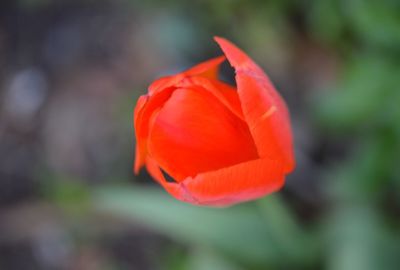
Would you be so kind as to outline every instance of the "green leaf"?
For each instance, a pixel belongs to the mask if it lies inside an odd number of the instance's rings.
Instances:
[[[384,269],[393,270],[398,269],[400,250],[398,246],[399,237],[389,231],[377,213],[376,209],[353,205],[352,206],[340,207],[336,213],[328,220],[326,220],[327,238],[327,246],[328,256],[327,265],[329,270],[365,270]]]
[[[280,239],[275,237],[276,230],[271,230],[267,220],[259,214],[259,210],[252,203],[226,208],[208,208],[189,205],[176,200],[161,191],[148,188],[125,188],[104,188],[96,192],[93,201],[98,208],[119,216],[126,217],[150,227],[155,230],[163,233],[178,241],[189,244],[214,248],[218,249],[240,261],[258,265],[286,263],[301,263],[296,255],[291,257],[292,253],[285,250],[286,243],[282,246]],[[289,244],[298,245],[302,243],[294,243],[301,237],[295,236]],[[272,221],[276,216],[272,213],[270,217]],[[284,230],[279,233],[284,235]]]
[[[383,106],[392,93],[393,89],[396,89],[398,70],[392,65],[382,60],[379,56],[363,55],[362,54],[354,57],[346,69],[343,77],[336,87],[322,97],[317,101],[315,114],[320,123],[325,126],[337,131],[344,130],[351,130],[367,124],[370,126],[378,121],[381,111],[387,109]]]
[[[233,263],[233,262],[228,260],[220,255],[207,249],[203,248],[196,248],[191,255],[185,269],[190,270],[240,270],[241,268]]]

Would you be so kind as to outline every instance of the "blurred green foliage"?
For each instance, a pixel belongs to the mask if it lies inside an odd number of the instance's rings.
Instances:
[[[134,220],[166,234],[183,243],[189,243],[195,247],[201,249],[219,250],[234,261],[253,267],[288,265],[309,265],[318,253],[318,251],[311,240],[311,236],[300,230],[285,206],[277,195],[260,200],[257,204],[243,205],[230,208],[213,209],[193,206],[180,203],[159,190],[144,188],[129,189],[125,187],[117,188],[105,188],[98,191],[95,197],[95,202],[97,206],[108,211],[114,215],[118,215],[130,217]]]

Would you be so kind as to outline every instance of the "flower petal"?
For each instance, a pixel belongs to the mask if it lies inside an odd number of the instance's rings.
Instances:
[[[153,159],[149,157],[146,162],[147,169],[152,177],[170,194],[177,199],[191,204],[213,206],[228,206],[237,203],[255,199],[267,195],[280,189],[284,183],[284,176],[281,162],[265,159],[259,159],[237,164],[232,166],[217,170],[200,174],[193,178],[189,177],[179,183],[168,182],[165,178],[158,165]]]
[[[211,79],[218,79],[218,75],[219,67],[222,62],[226,60],[226,56],[219,56],[203,62],[189,69],[184,72],[187,76],[199,76]]]
[[[150,96],[156,92],[169,87],[175,85],[184,78],[194,76],[198,76],[211,79],[218,79],[218,74],[219,66],[222,62],[226,60],[225,56],[220,56],[203,62],[183,72],[176,75],[162,77],[154,81],[149,87],[148,91]]]
[[[186,192],[191,195],[186,195],[185,198],[192,198],[198,204],[214,206],[225,206],[240,202],[251,200],[264,196],[280,189],[284,183],[284,175],[281,162],[268,159],[258,159],[213,171],[200,174],[193,178],[185,179],[181,184]]]
[[[147,153],[147,142],[149,131],[149,124],[150,120],[153,116],[162,106],[168,99],[171,95],[174,89],[175,88],[168,88],[163,91],[157,93],[150,97],[146,95],[140,97],[135,108],[134,115],[134,124],[136,139],[136,152],[135,157],[134,172],[137,174],[142,166],[144,165]]]
[[[278,190],[284,185],[284,175],[281,162],[267,159],[257,159],[217,170],[200,174],[193,178],[189,177],[177,184],[167,182],[159,170],[159,181],[169,193],[179,200],[198,205],[217,206],[228,206],[234,204],[259,198]]]
[[[169,76],[162,77],[156,80],[149,86],[148,91],[148,95],[152,96],[153,95],[163,90],[174,86],[175,85],[185,77],[183,73],[180,73],[180,74]]]
[[[200,79],[209,80],[206,78],[213,78],[217,76],[218,68],[221,63],[226,59],[224,55],[201,63],[182,73],[176,75],[163,77],[153,82],[149,88],[149,96],[141,96],[135,109],[134,123],[137,141],[136,148],[136,152],[134,168],[136,174],[144,164],[147,150],[146,150],[148,131],[148,126],[149,120],[157,108],[159,108],[168,99],[175,87],[179,85],[179,83],[190,76],[195,76]],[[228,93],[231,89],[228,90],[229,86],[225,84],[220,86],[219,95],[225,98],[227,105],[231,108],[234,113],[243,118],[240,107],[240,103],[237,96],[237,93]],[[150,97],[148,104],[144,107],[144,100],[146,100]],[[212,90],[217,93],[215,86]],[[165,90],[165,93],[160,93]],[[213,80],[217,83],[219,81]],[[234,95],[236,95],[236,101],[234,96]]]
[[[190,195],[182,189],[182,188],[178,183],[168,182],[167,181],[157,163],[151,157],[147,157],[146,164],[146,166],[147,170],[152,177],[170,194],[174,197],[181,200],[193,201],[193,198],[189,197]]]
[[[214,96],[237,116],[244,121],[244,118],[239,98],[238,93],[235,88],[221,81],[202,77],[195,76],[193,77],[185,78],[177,84],[177,87],[184,88],[196,86],[200,87],[214,95]]]
[[[242,51],[230,42],[223,38],[215,37],[216,42],[218,43],[236,72],[236,79],[239,96],[244,116],[252,134],[260,157],[268,157],[272,159],[280,159],[285,163],[284,170],[286,172],[292,171],[295,165],[293,150],[289,115],[288,110],[283,100],[273,86],[267,76],[260,67],[256,64]]]
[[[191,89],[176,89],[171,96],[154,118],[151,124],[148,142],[148,149],[149,153],[167,173],[179,182],[189,176],[194,176],[202,172],[209,171],[258,158],[256,149],[248,127],[245,122],[236,116],[211,94],[201,89]]]
[[[139,125],[139,120],[141,117],[143,113],[143,109],[145,105],[147,102],[147,96],[140,96],[137,102],[136,106],[134,110],[134,126],[136,134],[136,143],[135,152],[134,173],[138,173],[139,169],[144,165],[146,152],[145,144],[141,143],[141,139],[138,135],[140,130]]]

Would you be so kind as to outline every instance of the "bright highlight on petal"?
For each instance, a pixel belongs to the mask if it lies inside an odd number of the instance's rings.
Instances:
[[[192,204],[214,206],[225,206],[262,197],[281,188],[286,174],[294,169],[295,163],[294,159],[289,114],[285,103],[273,86],[265,73],[242,51],[226,39],[215,37],[225,55],[201,63],[179,74],[160,78],[150,85],[148,95],[139,98],[134,113],[134,121],[136,140],[135,174],[145,165],[151,176],[173,196],[178,199]],[[226,58],[236,71],[236,88],[218,80],[218,67]],[[166,182],[162,169],[174,178],[175,182]]]

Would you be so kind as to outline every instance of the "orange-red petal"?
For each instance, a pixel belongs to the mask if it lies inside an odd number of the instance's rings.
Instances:
[[[258,158],[257,151],[247,125],[211,94],[201,89],[192,88],[188,89],[176,89],[171,96],[154,118],[150,131],[148,142],[148,152],[168,174],[179,182],[189,176],[194,176],[202,172],[210,171],[246,161]]]
[[[225,56],[219,56],[203,62],[181,73],[174,75],[162,77],[154,81],[149,87],[148,91],[150,96],[155,93],[164,89],[175,85],[184,78],[193,76],[197,76],[205,78],[214,79],[218,79],[218,72],[220,64],[226,59]]]
[[[244,118],[239,98],[238,93],[235,88],[221,81],[202,77],[195,76],[193,77],[189,77],[182,80],[176,85],[181,88],[197,86],[202,88],[206,91],[210,92],[213,95],[233,113],[244,121]]]
[[[146,152],[145,145],[140,141],[143,139],[138,136],[140,129],[138,124],[141,117],[143,113],[143,109],[147,101],[147,96],[140,96],[137,102],[136,106],[134,110],[134,126],[136,134],[136,143],[135,152],[134,173],[138,173],[139,169],[144,165]]]
[[[156,80],[149,86],[148,90],[148,94],[151,96],[165,89],[172,87],[180,81],[185,77],[183,73],[180,73],[180,74],[169,76],[162,77]]]
[[[223,38],[215,37],[216,42],[218,43],[236,72],[236,81],[240,100],[244,116],[248,124],[256,145],[260,157],[266,157],[284,162],[284,171],[288,172],[292,170],[295,164],[293,150],[289,114],[286,105],[271,83],[268,77],[258,65],[254,63],[250,57],[230,42]]]
[[[157,163],[152,158],[148,158],[146,163],[147,169],[152,177],[169,193],[174,197],[179,200],[198,205],[217,206],[227,206],[241,202],[252,200],[267,195],[280,189],[284,183],[284,176],[281,162],[267,159],[259,159],[250,161],[213,171],[200,174],[193,178],[189,177],[179,183],[167,182]]]
[[[192,201],[192,198],[188,197],[189,195],[185,192],[183,190],[179,184],[177,183],[171,182],[167,182],[167,181],[164,176],[155,160],[150,157],[147,157],[146,162],[146,168],[149,173],[164,189],[174,197],[183,200]]]
[[[191,76],[195,76],[196,78],[205,80],[212,79],[218,84],[217,76],[219,65],[226,59],[225,56],[221,56],[203,62],[183,72],[176,75],[163,77],[153,82],[150,86],[148,95],[140,97],[135,108],[134,123],[137,141],[136,146],[136,152],[134,168],[135,173],[138,173],[139,169],[144,165],[147,151],[147,141],[149,126],[149,121],[157,109],[161,107],[175,89],[177,87],[187,78],[191,78]],[[219,92],[214,86],[211,91],[215,92],[226,101],[226,105],[235,113],[243,118],[240,107],[240,104],[236,93],[225,84],[220,86]],[[148,100],[148,104],[144,105]]]
[[[184,199],[188,198],[192,198],[195,203],[203,205],[220,206],[225,206],[258,198],[264,196],[280,189],[284,183],[284,175],[281,162],[268,159],[257,159],[217,170],[200,174],[193,178],[185,179],[181,184],[183,188],[190,196],[186,195]]]
[[[203,62],[189,69],[184,72],[187,76],[198,76],[207,78],[212,79],[218,79],[218,75],[219,67],[222,62],[226,60],[225,56],[219,56]]]
[[[168,88],[163,91],[158,92],[150,97],[146,95],[140,97],[135,108],[134,117],[134,124],[136,139],[136,152],[134,168],[134,172],[138,173],[141,167],[144,165],[147,154],[147,144],[149,129],[150,120],[153,116],[162,106],[168,99],[171,95],[174,89],[172,88]]]

